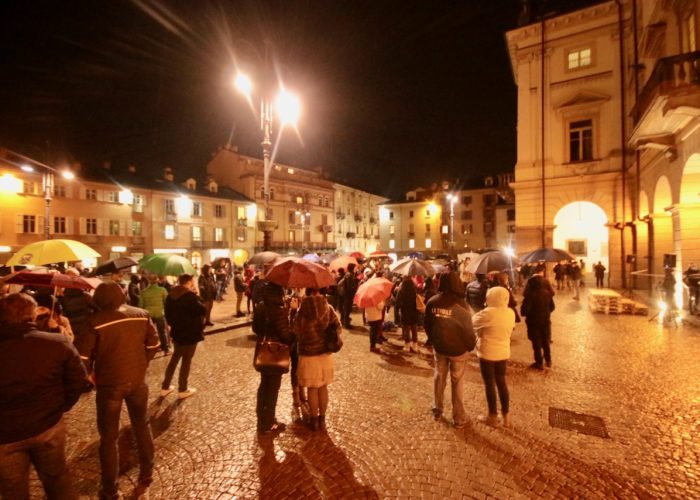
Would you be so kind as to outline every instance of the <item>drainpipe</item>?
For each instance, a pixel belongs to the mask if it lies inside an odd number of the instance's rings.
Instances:
[[[546,248],[546,227],[545,204],[545,183],[546,179],[545,166],[545,19],[546,16],[542,12],[541,29],[541,80],[540,84],[541,96],[541,191],[542,205],[541,210],[542,224],[541,247]]]
[[[623,9],[622,0],[616,0],[618,9],[619,53],[620,61],[619,65],[620,77],[621,119],[620,117],[621,135],[621,171],[622,179],[621,184],[622,216],[622,220],[619,225],[620,231],[621,263],[621,284],[623,289],[627,288],[625,235],[626,217],[626,122],[625,75],[624,52],[624,32]]]

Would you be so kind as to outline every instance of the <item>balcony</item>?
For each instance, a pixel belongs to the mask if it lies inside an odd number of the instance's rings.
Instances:
[[[321,252],[328,251],[332,251],[336,249],[336,242],[315,242],[307,241],[303,242],[299,241],[272,241],[270,245],[270,250],[277,252],[284,253],[292,251],[293,253],[295,251],[299,253],[303,251],[317,251]],[[263,241],[256,241],[256,249],[261,249],[263,246]]]
[[[363,217],[361,215],[357,214],[354,216],[354,220],[357,222],[361,222],[363,221]]]
[[[204,249],[222,249],[229,248],[229,243],[226,241],[196,240],[198,241],[193,240],[191,243],[191,248]]]
[[[354,232],[347,232],[346,234],[346,238],[351,239],[355,238],[356,237],[356,233]]]
[[[341,220],[345,219],[345,214],[341,212],[338,212],[334,215],[336,215],[336,219]]]
[[[407,235],[408,238],[413,238],[415,237],[415,233],[413,232],[408,232]]]
[[[333,228],[331,225],[319,225],[318,227],[320,232],[327,233],[328,233],[332,232]]]
[[[642,90],[632,111],[635,128],[629,141],[636,147],[649,147],[665,150],[674,148],[675,144],[674,134],[685,127],[692,120],[700,115],[700,50],[675,56],[659,59],[650,77]]]
[[[237,225],[240,227],[245,227],[248,225],[248,221],[247,218],[241,218],[237,220]]]
[[[137,214],[142,214],[144,211],[144,205],[142,204],[133,204],[132,207],[132,213]]]
[[[377,223],[377,219],[373,216],[369,218],[370,225],[371,224],[375,224]]]
[[[131,244],[134,246],[141,246],[145,244],[145,238],[142,236],[132,236],[131,239]]]
[[[165,215],[165,221],[168,222],[177,222],[177,214],[173,212],[166,212]]]

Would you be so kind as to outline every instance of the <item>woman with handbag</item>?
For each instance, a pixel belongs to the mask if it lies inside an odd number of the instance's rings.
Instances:
[[[320,293],[318,289],[307,289],[293,324],[293,332],[297,335],[299,358],[299,364],[297,374],[299,385],[307,388],[307,395],[310,411],[310,428],[315,431],[321,428],[325,428],[325,417],[329,399],[327,386],[333,381],[334,371],[334,366],[332,354],[333,350],[337,350],[340,346],[329,345],[329,337],[339,338],[341,327],[339,319],[333,307],[328,304],[324,294]]]
[[[284,303],[284,289],[280,286],[271,282],[266,282],[261,291],[262,303],[255,308],[255,315],[253,325],[257,338],[255,358],[255,367],[260,373],[261,377],[257,395],[256,413],[257,417],[257,429],[259,433],[266,434],[284,431],[286,427],[284,423],[278,422],[275,417],[276,405],[282,376],[289,368],[289,346],[292,342],[293,338],[289,323],[289,312]],[[267,358],[261,355],[263,349],[274,349]],[[277,354],[287,358],[277,360]]]

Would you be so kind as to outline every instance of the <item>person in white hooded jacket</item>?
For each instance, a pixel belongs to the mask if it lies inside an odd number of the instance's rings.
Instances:
[[[499,425],[497,409],[496,389],[501,403],[501,410],[504,424],[507,428],[510,424],[508,416],[509,410],[509,394],[506,379],[506,370],[507,362],[510,356],[510,338],[515,325],[515,312],[508,306],[510,294],[506,288],[497,286],[488,290],[486,297],[486,308],[474,315],[472,319],[472,324],[477,336],[476,353],[479,358],[481,375],[484,381],[489,413],[488,416],[479,416],[478,421],[494,426]]]

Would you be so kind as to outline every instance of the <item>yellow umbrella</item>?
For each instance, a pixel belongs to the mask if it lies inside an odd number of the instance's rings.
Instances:
[[[88,246],[78,241],[62,239],[56,239],[52,240],[43,240],[27,245],[16,252],[6,263],[7,266],[20,265],[43,265],[63,262],[78,261],[89,258],[100,257],[100,254]]]

